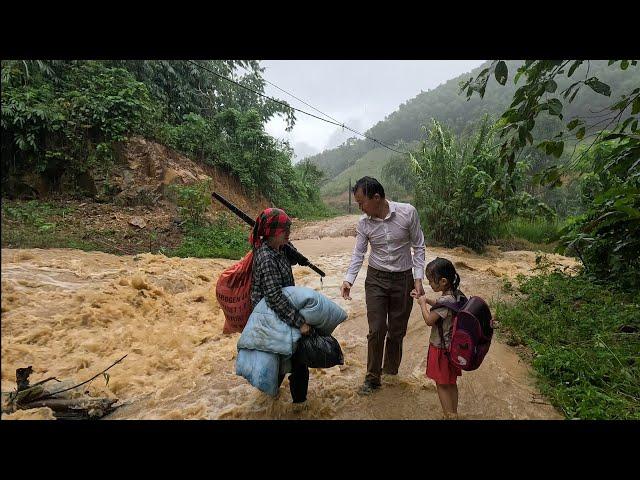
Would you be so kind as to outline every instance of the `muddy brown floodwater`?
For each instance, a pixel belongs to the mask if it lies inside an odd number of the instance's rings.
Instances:
[[[397,380],[383,380],[383,388],[367,398],[355,394],[365,375],[367,322],[364,300],[365,263],[352,290],[353,301],[343,300],[338,293],[356,239],[352,236],[357,216],[352,215],[304,226],[294,235],[296,247],[327,273],[323,283],[311,269],[294,266],[295,283],[321,291],[348,311],[348,319],[334,331],[345,353],[345,364],[328,369],[311,369],[307,410],[293,413],[286,379],[276,400],[258,391],[235,373],[236,344],[240,334],[222,335],[224,318],[215,298],[215,283],[220,272],[235,261],[220,259],[182,259],[150,254],[122,256],[68,249],[2,249],[2,392],[15,390],[15,368],[33,366],[32,382],[52,376],[81,383],[128,353],[128,357],[111,369],[108,385],[101,375],[88,385],[89,394],[120,399],[121,406],[106,419],[441,419],[441,411],[434,384],[424,376],[429,328],[424,324],[417,306],[412,311],[404,343],[402,363]],[[496,341],[478,371],[464,372],[459,382],[459,411],[462,419],[559,419],[563,417],[549,405],[540,404],[530,369],[512,348]],[[499,298],[503,277],[514,279],[518,273],[530,274],[535,266],[535,252],[499,252],[496,248],[481,256],[462,248],[449,249],[427,247],[427,261],[439,255],[454,261],[462,278],[461,288],[469,295],[481,295],[491,303]],[[50,409],[40,409],[4,415],[2,419],[51,418]],[[549,260],[560,266],[574,267],[574,260],[557,255],[548,255]]]

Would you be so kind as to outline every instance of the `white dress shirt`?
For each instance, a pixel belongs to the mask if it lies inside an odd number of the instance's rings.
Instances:
[[[408,270],[413,267],[414,279],[422,279],[424,275],[425,255],[424,235],[421,228],[417,210],[410,204],[387,200],[389,205],[389,212],[384,219],[373,217],[363,214],[359,220],[356,230],[356,243],[349,268],[345,277],[346,281],[353,285],[364,260],[368,243],[372,244],[368,264],[375,269],[390,272],[399,272]],[[412,258],[411,252],[411,246],[415,252]]]

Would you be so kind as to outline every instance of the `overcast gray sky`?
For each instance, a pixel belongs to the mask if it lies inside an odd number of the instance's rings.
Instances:
[[[450,79],[470,71],[480,65],[485,60],[421,60],[417,61],[391,60],[262,60],[261,65],[265,67],[264,78],[341,122],[362,133],[394,111],[403,103],[424,91],[434,88]],[[266,126],[267,132],[277,138],[286,139],[294,149],[298,160],[305,157],[339,145],[355,134],[296,111],[297,122],[291,132],[285,132],[286,125],[281,116],[273,118]],[[322,116],[314,110],[267,83],[264,90],[267,95],[287,101],[291,106]]]

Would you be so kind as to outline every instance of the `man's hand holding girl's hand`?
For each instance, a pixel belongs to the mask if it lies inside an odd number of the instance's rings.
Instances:
[[[421,296],[416,289],[413,289],[410,293],[411,297],[413,297],[422,307],[426,304],[430,304],[426,295],[426,294],[422,293]]]

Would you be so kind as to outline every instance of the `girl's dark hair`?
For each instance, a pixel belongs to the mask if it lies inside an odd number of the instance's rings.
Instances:
[[[452,262],[447,259],[439,257],[436,257],[433,261],[429,262],[426,267],[426,276],[433,278],[437,282],[442,278],[446,278],[453,289],[454,293],[457,291],[460,283],[460,277],[456,271]]]

